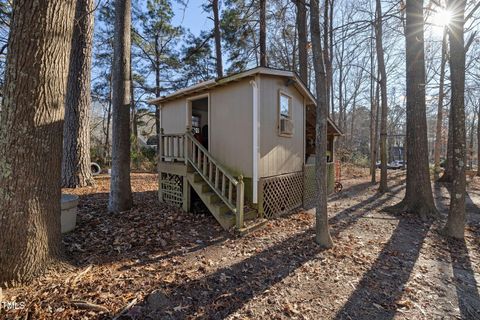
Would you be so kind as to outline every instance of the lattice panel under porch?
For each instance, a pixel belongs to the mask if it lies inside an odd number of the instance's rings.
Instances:
[[[166,173],[162,173],[161,178],[160,185],[161,183],[162,197],[164,202],[170,205],[181,208],[183,203],[183,184],[182,177],[177,175]]]
[[[314,164],[312,165],[305,165],[304,170],[304,192],[303,205],[305,209],[310,209],[314,207],[315,205],[315,198],[317,194],[317,191],[315,175],[315,166]]]
[[[289,212],[294,209],[302,206],[303,196],[303,172],[295,172],[297,173],[288,174],[272,177],[262,179],[263,195],[263,209],[265,217],[270,218]]]

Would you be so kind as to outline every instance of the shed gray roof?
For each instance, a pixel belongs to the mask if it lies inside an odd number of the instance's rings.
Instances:
[[[315,103],[315,98],[295,72],[284,70],[262,67],[257,67],[245,71],[229,75],[222,78],[213,79],[201,82],[191,86],[176,91],[170,94],[148,101],[149,104],[157,104],[173,100],[188,95],[216,87],[224,85],[230,82],[237,81],[243,78],[260,74],[285,77],[293,80],[293,83],[298,90],[313,103]]]
[[[222,86],[234,81],[237,81],[243,78],[259,74],[283,77],[293,80],[293,83],[303,96],[309,99],[308,104],[312,104],[316,105],[316,98],[310,91],[300,78],[295,72],[286,70],[263,67],[258,67],[234,74],[233,74],[220,78],[204,81],[196,84],[176,91],[168,95],[153,99],[148,101],[149,104],[159,104],[197,93],[220,86]],[[338,134],[342,135],[342,132],[332,119],[328,116],[328,122]]]

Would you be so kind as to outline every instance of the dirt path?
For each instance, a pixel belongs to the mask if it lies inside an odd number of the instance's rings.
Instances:
[[[380,197],[365,177],[344,181],[344,191],[331,197],[329,205],[335,249],[322,251],[313,242],[314,211],[296,213],[271,221],[266,228],[242,238],[236,238],[223,231],[209,215],[188,214],[159,204],[156,195],[156,177],[152,175],[133,175],[136,209],[122,215],[110,215],[106,213],[108,197],[108,179],[99,179],[97,187],[77,190],[81,197],[78,229],[64,237],[69,267],[54,270],[30,285],[4,292],[3,300],[25,302],[27,307],[20,310],[0,311],[0,315],[9,318],[28,315],[33,319],[69,319],[112,318],[127,306],[131,307],[120,319],[337,319],[480,319],[479,277],[480,265],[480,190],[478,181],[472,181],[468,202],[469,225],[465,242],[447,241],[438,234],[444,221],[424,223],[410,216],[385,214],[381,209],[400,201],[404,189],[403,172],[391,174],[391,192]],[[446,215],[448,192],[443,188],[436,188],[435,193],[440,210]],[[82,301],[90,304],[82,305],[75,302]]]

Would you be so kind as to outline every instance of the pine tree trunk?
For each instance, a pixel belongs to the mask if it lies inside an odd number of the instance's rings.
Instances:
[[[111,120],[112,106],[112,102],[111,95],[108,102],[107,118],[105,134],[104,150],[105,154],[104,156],[105,158],[105,162],[108,162],[108,159],[110,155],[110,132]]]
[[[333,75],[331,78],[332,71],[331,58],[329,55],[329,32],[330,34],[329,25],[329,5],[330,0],[325,0],[324,3],[323,27],[323,53],[326,72],[326,98],[327,104],[330,100],[330,95],[331,91],[330,91]],[[328,111],[328,115],[333,114],[333,110],[331,110],[329,105]],[[341,128],[346,132],[346,127]]]
[[[160,64],[161,58],[159,38],[158,36],[155,36],[155,67],[154,65],[155,71],[155,97],[158,98],[161,96],[161,80],[160,75],[161,77],[160,71],[161,73]],[[155,107],[155,125],[157,141],[157,151],[160,150],[160,123],[160,106],[156,104]]]
[[[450,24],[450,34],[449,39],[451,55],[450,60],[451,84],[451,105],[453,120],[452,119],[453,129],[452,138],[454,149],[452,161],[452,182],[450,206],[447,223],[444,230],[447,235],[455,238],[464,239],[465,217],[465,204],[466,182],[465,170],[466,158],[465,108],[464,96],[465,84],[465,56],[464,33],[464,17],[466,1],[462,0],[457,1],[449,0],[446,8],[452,13],[452,18]]]
[[[112,119],[112,165],[111,184],[109,202],[109,211],[113,213],[118,213],[130,210],[133,204],[131,189],[130,172],[130,101],[131,97],[130,92],[131,71],[130,64],[131,37],[130,33],[131,23],[131,0],[116,0],[115,5],[115,32],[113,68],[112,72],[113,78],[113,93],[112,106],[113,110]]]
[[[297,12],[296,21],[298,32],[298,45],[299,67],[299,75],[304,84],[308,84],[308,67],[307,34],[307,12],[305,4],[305,0],[298,0],[294,3],[296,3]]]
[[[477,113],[475,111],[474,113],[472,123],[470,128],[469,137],[468,157],[468,169],[471,170],[472,170],[473,166],[473,157],[474,137],[474,132],[475,128],[476,118]]]
[[[448,127],[447,144],[447,152],[445,164],[445,169],[443,174],[438,180],[438,182],[449,183],[453,182],[452,181],[453,163],[453,130],[454,132],[453,123],[453,111],[450,106],[449,115]]]
[[[388,111],[387,96],[387,84],[386,71],[384,59],[383,38],[382,13],[380,0],[376,0],[376,26],[375,30],[376,46],[376,50],[378,63],[378,67],[380,75],[381,112],[380,135],[380,148],[381,170],[379,192],[383,193],[388,191],[387,178],[387,115]]]
[[[88,186],[95,184],[91,171],[90,146],[90,127],[91,95],[90,91],[92,56],[92,50],[94,15],[94,0],[79,0],[76,5],[74,30],[73,32],[66,101],[65,110],[62,173],[62,187],[71,188]]]
[[[477,176],[480,176],[480,97],[479,99],[477,113],[477,119],[478,117],[477,124]]]
[[[333,246],[333,242],[330,235],[328,222],[327,199],[327,170],[326,163],[327,141],[327,128],[328,102],[326,99],[326,72],[324,68],[323,53],[320,39],[319,16],[319,5],[318,0],[310,0],[310,17],[311,21],[310,25],[314,66],[316,83],[317,102],[316,115],[316,183],[318,194],[316,210],[316,241],[322,248],[329,248]]]
[[[375,73],[374,56],[375,49],[373,40],[374,28],[372,27],[371,35],[370,52],[370,101],[371,105],[370,116],[370,167],[371,183],[374,184],[376,183],[376,134],[377,112],[377,105],[375,99],[375,80],[374,75]]]
[[[134,92],[133,80],[130,81],[131,109],[131,144],[134,143],[131,146],[131,150],[137,152],[139,151],[138,136],[138,122],[136,106]],[[132,73],[132,68],[130,71],[130,76]],[[130,61],[130,65],[131,67],[131,63]]]
[[[444,86],[445,74],[445,70],[447,55],[447,30],[445,26],[443,34],[442,47],[442,52],[440,72],[439,93],[438,99],[436,131],[436,135],[434,149],[434,156],[435,176],[440,172],[440,157],[442,141],[443,112]]]
[[[435,207],[431,186],[428,157],[428,149],[425,92],[425,85],[426,79],[425,75],[423,13],[423,1],[413,0],[406,1],[406,36],[407,96],[407,157],[408,163],[407,167],[406,190],[405,197],[397,207],[403,211],[415,213],[419,215],[423,220],[429,217],[436,217],[438,214]]]
[[[266,67],[267,65],[266,41],[266,0],[260,0],[259,21],[260,19],[259,24],[260,28],[259,32],[260,60],[260,66],[262,67]]]
[[[223,75],[222,51],[221,42],[221,34],[219,14],[219,7],[218,0],[212,0],[212,8],[214,16],[214,35],[215,41],[216,59],[216,63],[217,77],[221,78]]]
[[[334,42],[333,37],[334,39],[333,22],[334,8],[335,0],[329,0],[330,5],[329,8],[330,9],[329,16],[329,55],[330,59],[327,71],[327,76],[329,83],[330,92],[329,93],[330,99],[329,103],[330,103],[329,109],[333,118],[335,111],[335,105],[334,101],[335,101],[334,97],[335,93],[334,91],[333,70],[332,61],[334,57]]]
[[[13,15],[9,41],[4,98],[0,121],[0,284],[16,284],[30,281],[61,255],[61,226],[60,221],[62,142],[64,108],[75,6],[74,0],[62,0],[39,2],[28,0],[16,0],[13,4]]]

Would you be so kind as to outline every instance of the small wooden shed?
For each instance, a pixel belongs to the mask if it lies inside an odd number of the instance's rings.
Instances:
[[[299,207],[309,207],[315,193],[314,157],[315,147],[315,98],[294,72],[260,67],[218,79],[205,81],[149,102],[160,106],[160,124],[161,130],[159,156],[159,200],[190,210],[191,194],[194,190],[223,227],[227,229],[235,225],[241,230],[244,226],[244,220],[274,217]],[[342,133],[332,120],[328,118],[328,188],[332,192],[334,183],[334,138]]]

